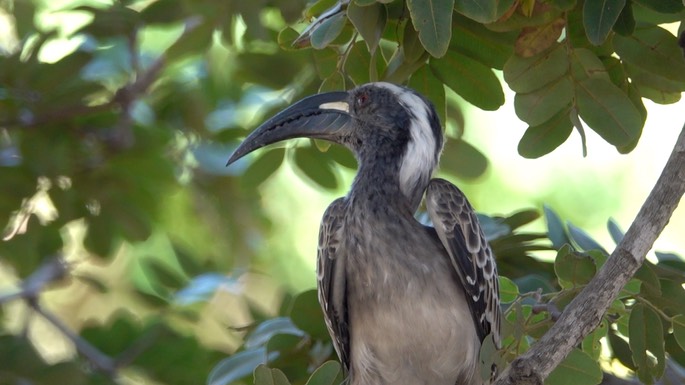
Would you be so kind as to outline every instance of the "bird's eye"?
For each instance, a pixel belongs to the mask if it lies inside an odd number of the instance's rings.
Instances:
[[[368,101],[369,97],[367,93],[361,93],[357,96],[356,100],[357,106],[364,106]]]

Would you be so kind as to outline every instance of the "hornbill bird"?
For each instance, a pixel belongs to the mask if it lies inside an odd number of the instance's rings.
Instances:
[[[479,349],[486,336],[491,335],[496,346],[500,345],[500,308],[495,260],[474,211],[461,191],[447,180],[430,178],[439,161],[443,143],[441,126],[433,105],[423,96],[408,88],[384,82],[364,84],[347,92],[330,92],[307,97],[274,116],[250,134],[231,156],[228,164],[267,144],[298,137],[322,139],[343,145],[355,153],[359,168],[349,193],[333,202],[326,210],[320,226],[317,268],[319,299],[335,349],[352,385],[472,385],[489,383],[489,379],[483,380],[479,368]],[[413,217],[425,193],[425,206],[434,227],[423,225]]]

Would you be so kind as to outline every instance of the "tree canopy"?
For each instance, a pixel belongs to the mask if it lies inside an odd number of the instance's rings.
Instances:
[[[291,291],[274,275],[289,268],[297,233],[279,241],[274,210],[266,209],[263,186],[288,162],[298,177],[324,190],[340,191],[357,164],[351,154],[339,147],[305,139],[287,147],[270,147],[230,168],[224,166],[232,149],[254,126],[291,102],[317,92],[348,89],[371,81],[387,81],[411,86],[434,102],[447,136],[440,171],[453,179],[472,180],[484,174],[492,154],[484,153],[464,138],[464,103],[489,112],[505,104],[505,88],[514,92],[515,115],[529,126],[515,145],[521,157],[536,159],[553,152],[575,131],[584,139],[590,129],[621,153],[629,153],[639,144],[647,114],[644,99],[666,105],[678,102],[685,90],[685,6],[681,0],[316,0],[147,0],[75,1],[5,0],[0,7],[0,103],[0,221],[6,224],[0,246],[0,384],[324,384],[336,384],[343,380],[314,291]],[[542,210],[526,208],[504,215],[479,216],[499,264],[505,340],[501,351],[486,343],[481,352],[484,368],[494,361],[502,368],[531,349],[608,262],[612,249],[547,205]],[[677,252],[656,252],[621,289],[595,327],[544,380],[549,385],[672,381],[685,382],[685,260]],[[616,245],[625,235],[618,223],[602,217]],[[530,230],[529,223],[545,221],[545,231]],[[682,158],[683,148],[676,146],[674,165]],[[683,192],[670,198],[673,207]],[[684,179],[675,171],[672,182]]]

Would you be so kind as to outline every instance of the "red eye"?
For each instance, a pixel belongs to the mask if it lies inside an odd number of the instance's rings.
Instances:
[[[369,98],[367,93],[359,93],[361,94],[357,95],[356,102],[358,106],[362,106],[366,104]]]

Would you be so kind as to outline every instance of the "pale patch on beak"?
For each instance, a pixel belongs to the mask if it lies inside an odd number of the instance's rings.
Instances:
[[[349,104],[346,102],[335,101],[337,102],[332,102],[324,103],[319,106],[320,109],[332,109],[342,111],[348,113],[349,113]]]

